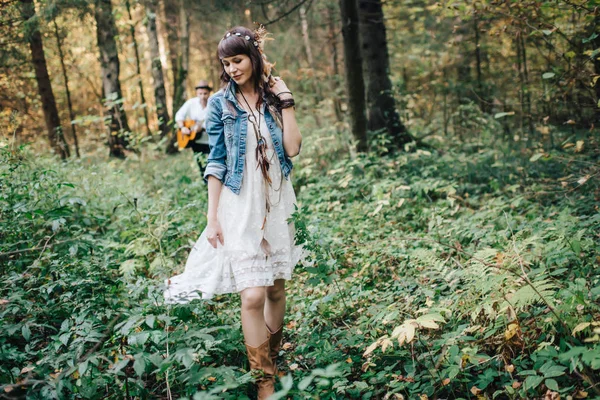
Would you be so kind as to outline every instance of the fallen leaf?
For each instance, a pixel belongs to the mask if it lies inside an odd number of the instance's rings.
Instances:
[[[580,153],[584,150],[584,141],[582,140],[578,140],[576,143],[576,147],[575,152]]]
[[[451,380],[449,379],[451,378],[447,378],[442,381],[442,385],[445,386],[449,384]]]
[[[33,370],[35,368],[31,366],[27,367],[24,367],[20,372],[20,374],[24,374],[29,372]]]
[[[211,376],[212,377],[208,377],[207,379],[212,382],[215,382],[216,380],[216,378]]]
[[[589,322],[579,323],[573,330],[572,333],[573,336],[577,333],[585,329],[591,325],[591,323]]]
[[[515,389],[517,389],[521,387],[522,383],[517,381],[514,381],[512,384],[512,388]]]
[[[292,344],[289,342],[287,342],[282,345],[282,349],[287,351],[288,350],[291,348],[292,348]]]
[[[480,394],[481,392],[482,394],[482,390],[478,388],[475,386],[473,386],[470,390],[471,393],[476,396]]]
[[[294,363],[290,365],[289,368],[292,371],[296,370],[299,367],[297,363]]]
[[[510,364],[512,365],[506,365],[505,368],[506,372],[510,373],[514,372],[514,365]]]

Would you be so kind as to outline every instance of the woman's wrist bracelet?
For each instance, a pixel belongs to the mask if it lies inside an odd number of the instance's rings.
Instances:
[[[291,107],[295,107],[295,102],[293,98],[289,98],[291,99],[287,99],[281,100],[280,107],[282,109],[290,108]]]
[[[283,94],[288,94],[293,97],[293,93],[290,91],[283,91],[276,94],[277,97],[281,97],[279,96]]]

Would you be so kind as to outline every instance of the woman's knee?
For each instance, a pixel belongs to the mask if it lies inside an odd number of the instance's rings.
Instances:
[[[266,295],[269,300],[273,302],[277,302],[285,298],[285,280],[276,280],[273,286],[266,287]]]
[[[242,307],[246,309],[263,309],[265,301],[265,292],[264,287],[257,287],[251,288],[244,289],[241,293]]]

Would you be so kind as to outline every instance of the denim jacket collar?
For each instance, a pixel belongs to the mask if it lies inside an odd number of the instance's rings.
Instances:
[[[232,80],[230,80],[224,90],[224,97],[225,99],[230,101],[240,112],[245,113],[246,111],[242,108],[238,102],[235,92],[237,88],[237,84]]]

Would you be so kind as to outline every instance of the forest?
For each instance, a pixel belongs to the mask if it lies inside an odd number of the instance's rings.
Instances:
[[[8,399],[255,399],[256,391],[244,347],[239,295],[227,294],[183,304],[166,304],[163,294],[166,279],[182,271],[194,243],[207,225],[208,194],[194,158],[206,163],[206,156],[177,146],[175,113],[195,95],[196,83],[204,79],[215,94],[222,86],[217,45],[230,27],[267,28],[264,51],[293,94],[303,144],[291,177],[297,200],[294,237],[308,252],[286,285],[287,305],[275,392],[269,399],[600,399],[600,0],[200,0],[0,0],[0,397]]]

